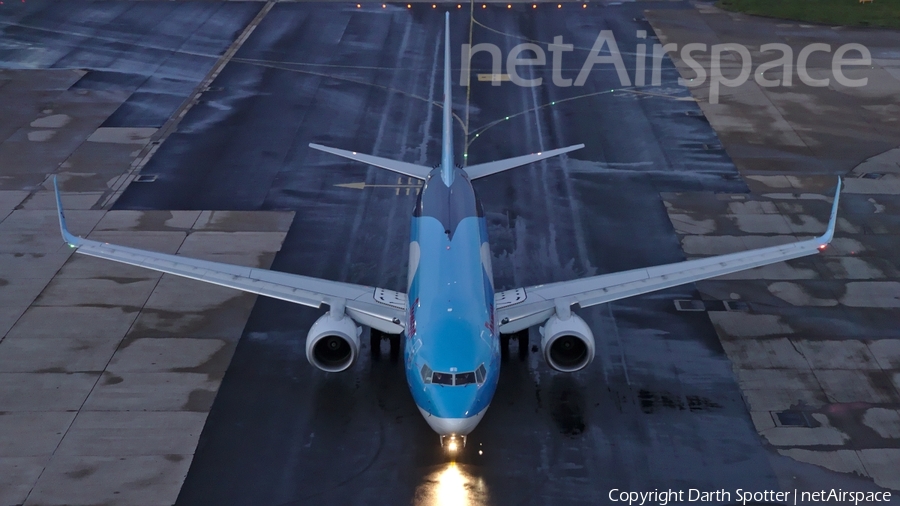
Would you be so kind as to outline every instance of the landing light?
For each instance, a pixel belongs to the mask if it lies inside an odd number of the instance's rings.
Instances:
[[[455,439],[449,442],[448,447],[448,451],[452,453],[453,453],[457,452],[458,448],[458,444]]]

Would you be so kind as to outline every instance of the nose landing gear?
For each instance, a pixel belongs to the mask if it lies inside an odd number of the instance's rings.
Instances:
[[[466,446],[466,435],[458,435],[452,434],[450,435],[441,435],[440,437],[441,447],[451,454],[454,454]]]

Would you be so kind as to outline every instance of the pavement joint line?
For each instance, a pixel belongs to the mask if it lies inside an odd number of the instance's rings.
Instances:
[[[109,366],[128,334],[137,322],[137,316],[131,323],[120,339],[113,354],[111,354],[103,368],[98,375],[93,385],[86,395],[71,421],[66,428],[53,451],[47,456],[47,460],[25,498],[23,504],[27,503],[29,498],[40,481],[41,478],[50,466],[59,448],[73,426],[75,421],[84,409],[85,405],[103,377]],[[35,302],[45,290],[46,291],[52,282],[69,261],[74,254],[75,254],[73,249],[67,260],[60,267],[51,279],[44,287],[35,299]],[[143,310],[161,281],[163,276],[159,276],[156,280],[146,299],[141,306],[139,313]],[[84,237],[86,237],[95,231],[100,222],[99,220]],[[184,238],[178,249],[182,247],[186,238]]]
[[[116,179],[111,188],[94,207],[98,209],[109,209],[121,195],[148,162],[171,133],[175,132],[181,121],[190,109],[199,102],[200,95],[205,92],[274,6],[277,0],[269,0],[245,28],[239,37],[233,42],[208,73],[204,79],[197,85],[192,93],[169,119],[153,136],[153,141],[148,144],[137,157],[138,162]]]

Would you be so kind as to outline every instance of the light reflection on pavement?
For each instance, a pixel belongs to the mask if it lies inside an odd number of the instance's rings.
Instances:
[[[418,506],[463,506],[485,504],[488,500],[487,488],[483,479],[470,474],[461,466],[455,462],[450,462],[438,470],[426,477],[422,484],[416,489],[414,504]]]

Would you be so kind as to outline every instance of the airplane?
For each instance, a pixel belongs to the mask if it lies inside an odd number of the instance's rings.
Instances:
[[[406,379],[414,401],[428,425],[440,436],[441,446],[452,452],[459,450],[484,416],[497,386],[503,343],[514,337],[527,343],[528,328],[539,326],[541,355],[552,369],[572,374],[590,365],[596,352],[593,334],[586,322],[573,311],[573,305],[582,308],[817,253],[830,243],[834,235],[841,183],[839,179],[827,228],[822,236],[788,244],[566,281],[513,289],[495,293],[485,215],[471,182],[510,169],[582,148],[583,144],[461,168],[454,163],[451,87],[449,13],[445,17],[442,147],[440,164],[433,168],[312,144],[311,148],[423,180],[411,221],[407,292],[403,293],[392,290],[202,260],[120,246],[74,236],[68,231],[56,178],[54,184],[61,233],[65,242],[80,253],[240,290],[316,308],[327,306],[329,310],[314,323],[307,334],[306,355],[310,364],[325,372],[341,372],[352,366],[360,353],[362,327],[369,327],[373,353],[380,348],[381,339],[391,339],[392,351],[402,345]]]

